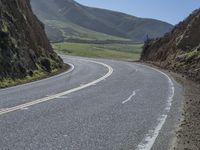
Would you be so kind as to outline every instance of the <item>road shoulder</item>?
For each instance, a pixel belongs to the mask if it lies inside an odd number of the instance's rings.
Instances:
[[[180,122],[177,128],[176,132],[176,136],[173,147],[171,148],[174,150],[199,150],[200,148],[200,128],[199,130],[200,124],[200,85],[192,81],[190,81],[184,78],[184,76],[173,73],[171,73],[173,77],[177,80],[177,82],[181,83],[184,88],[183,87],[184,93],[184,98],[182,103],[183,103],[182,111],[182,115],[180,119]]]
[[[200,148],[200,128],[199,130],[200,124],[200,84],[195,83],[195,82],[188,79],[183,75],[168,70],[169,74],[180,84],[182,85],[183,89],[183,96],[181,111],[181,115],[179,119],[176,124],[174,132],[174,138],[171,142],[170,147],[171,150],[199,150]],[[157,66],[156,66],[152,64],[146,63],[142,63],[144,64],[153,67],[161,69],[164,69]]]

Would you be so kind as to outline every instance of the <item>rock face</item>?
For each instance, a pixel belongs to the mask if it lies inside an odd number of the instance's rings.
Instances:
[[[163,36],[167,32],[171,30],[173,26],[165,22],[159,21],[159,20],[140,18],[122,13],[108,10],[89,7],[84,6],[80,4],[73,0],[30,0],[35,14],[48,26],[49,24],[49,20],[55,20],[60,22],[61,21],[67,22],[68,26],[65,30],[66,32],[68,29],[68,34],[75,36],[79,31],[71,27],[71,23],[84,28],[94,31],[114,36],[132,39],[134,41],[139,42],[143,42],[144,36],[148,34],[152,38]],[[50,35],[51,30],[47,30],[48,35]],[[57,29],[60,24],[53,27]],[[72,34],[73,31],[76,34]]]
[[[164,37],[157,39],[149,41],[145,44],[141,58],[142,61],[150,61],[159,66],[174,70],[174,71],[185,74],[193,80],[200,81],[200,9],[199,9],[195,11],[189,16],[189,17],[182,22],[177,25],[171,32],[166,34]]]
[[[53,50],[48,40],[44,31],[44,26],[36,17],[32,12],[29,0],[0,0],[0,79],[7,78],[22,78],[29,74],[30,75],[36,70],[40,69],[49,72],[54,69],[62,67],[63,63],[61,59]]]

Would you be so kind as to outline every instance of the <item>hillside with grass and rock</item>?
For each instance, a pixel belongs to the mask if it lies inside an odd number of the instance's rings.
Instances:
[[[144,47],[143,52],[141,58],[142,61],[148,61],[153,63],[159,66],[184,74],[190,78],[191,79],[200,82],[200,27],[200,9],[198,9],[193,12],[188,18],[181,22],[177,25],[175,27],[171,32],[167,33],[164,37],[152,40],[147,41]]]
[[[31,7],[29,0],[0,0],[0,75],[1,85],[3,81],[8,79],[10,80],[21,79],[29,76],[30,78],[35,75],[36,72],[37,76],[44,73],[50,73],[54,70],[57,70],[63,67],[63,62],[59,56],[54,52],[47,38],[44,30],[44,26],[37,18],[33,13]]]
[[[31,0],[31,2],[34,12],[46,26],[46,31],[50,40],[54,41],[70,39],[95,40],[130,40],[136,42],[143,42],[144,38],[147,34],[153,38],[163,36],[167,32],[171,30],[173,26],[172,25],[158,20],[141,18],[133,16],[118,12],[103,9],[88,7],[80,4],[73,0]]]

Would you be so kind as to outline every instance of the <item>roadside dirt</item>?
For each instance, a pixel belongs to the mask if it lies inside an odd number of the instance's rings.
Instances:
[[[184,100],[183,98],[182,105],[182,113],[181,117],[177,122],[175,133],[175,136],[171,146],[170,145],[170,150],[200,150],[200,84],[198,84],[186,78],[184,75],[175,73],[169,70],[169,74],[179,83],[183,86]],[[143,63],[143,64],[162,69],[164,69],[159,67],[152,64],[147,63]]]
[[[176,138],[175,143],[172,149],[175,150],[200,150],[200,85],[186,79],[182,76],[172,73],[171,73],[174,78],[180,83],[181,83],[184,89],[184,96],[185,98],[183,102],[182,118],[180,118],[180,122],[179,126],[176,131]]]

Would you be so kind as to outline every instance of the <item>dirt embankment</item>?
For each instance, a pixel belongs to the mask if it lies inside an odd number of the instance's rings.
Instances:
[[[183,103],[182,118],[179,120],[181,121],[176,131],[176,136],[174,144],[172,148],[172,150],[200,150],[200,84],[196,84],[195,82],[187,80],[179,76],[180,77],[177,77],[178,82],[181,82],[182,86],[183,84],[184,92],[184,99]]]
[[[163,68],[172,70],[175,72],[181,73],[185,75],[190,79],[196,81],[200,83],[200,28],[200,9],[195,11],[189,16],[189,17],[182,22],[177,25],[170,33],[168,33],[163,37],[158,39],[147,41],[144,47],[143,54],[142,52],[141,60],[146,62],[150,62]]]

